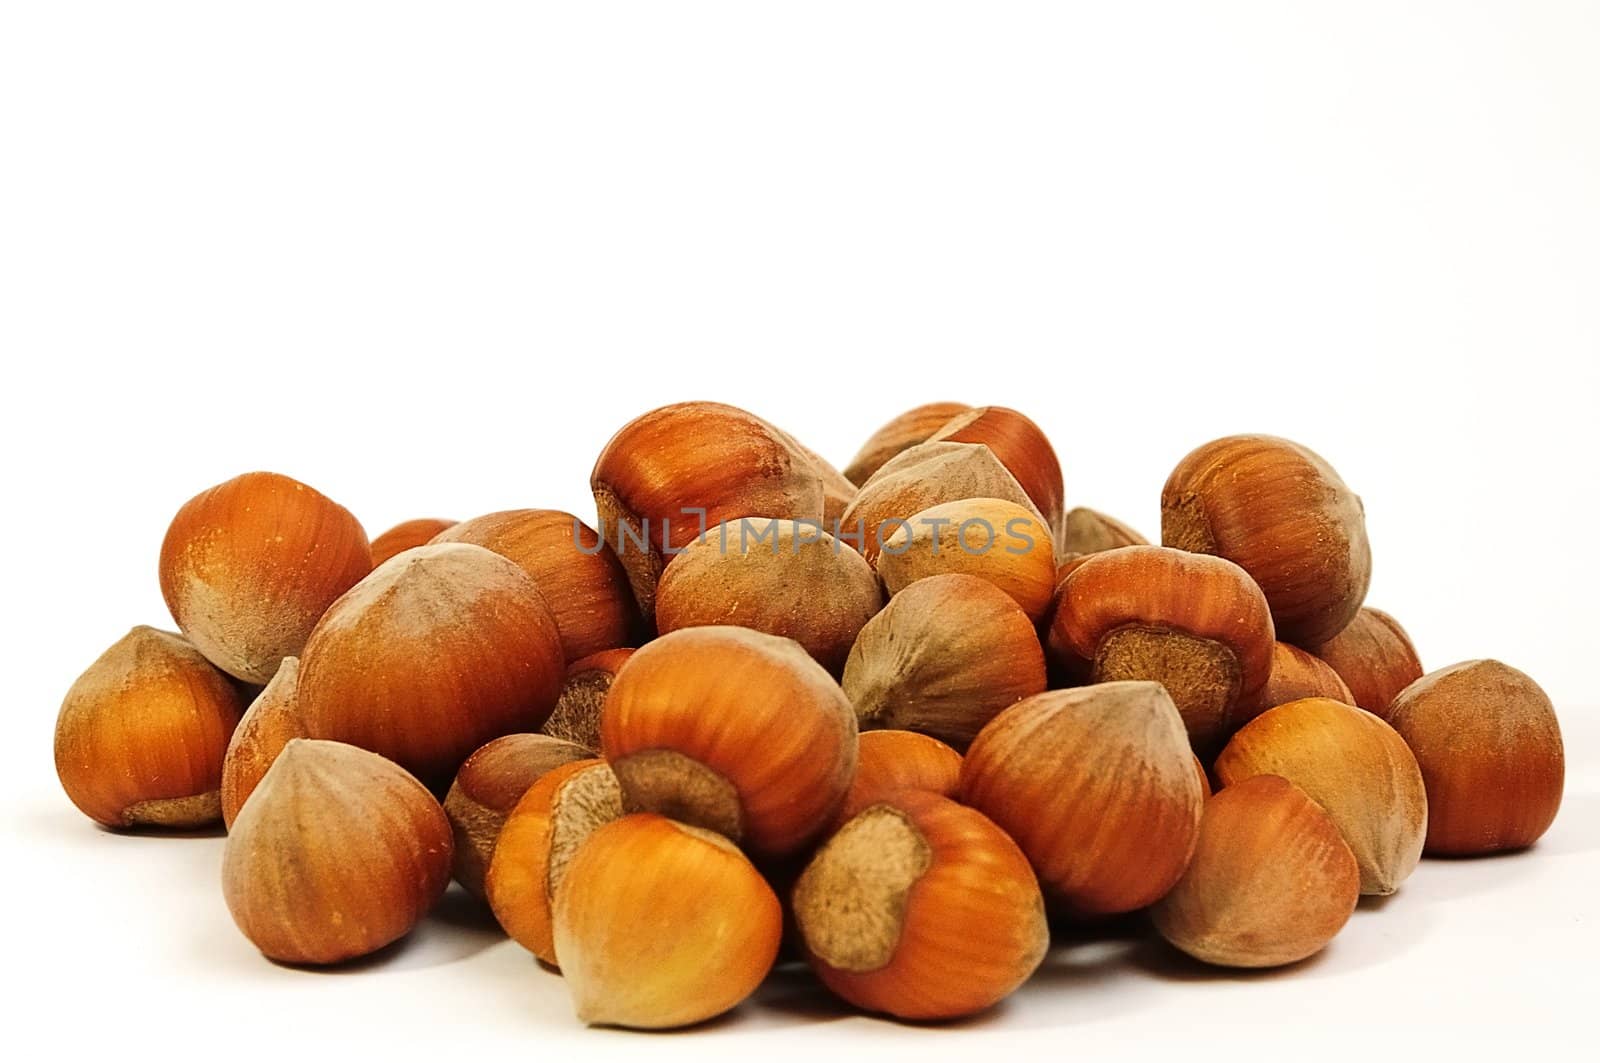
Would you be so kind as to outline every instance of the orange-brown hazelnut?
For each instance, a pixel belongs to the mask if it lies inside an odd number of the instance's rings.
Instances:
[[[621,792],[613,771],[601,760],[585,759],[559,766],[533,783],[505,820],[484,883],[492,911],[509,935],[547,964],[558,964],[553,933],[553,903],[571,858],[595,830],[623,815]]]
[[[308,642],[302,657],[298,698],[302,721],[311,737],[348,742],[388,757],[442,792],[466,757],[487,741],[504,734],[537,730],[555,706],[565,671],[557,625],[532,579],[515,563],[482,547],[450,542],[416,548],[392,558],[330,607]]]
[[[858,553],[818,527],[780,519],[748,517],[718,525],[667,563],[656,590],[656,623],[661,634],[689,627],[721,625],[740,626],[795,640],[831,673],[838,676],[860,629],[881,609],[884,596],[870,564]]]
[[[1526,674],[1492,659],[1465,662],[1430,673],[1409,685],[1394,699],[1389,721],[1415,754],[1426,789],[1429,810],[1425,851],[1431,855],[1474,855],[1525,848],[1538,840],[1554,821],[1561,803],[1564,783],[1564,746],[1554,709],[1547,694]]]
[[[287,743],[292,739],[307,737],[298,709],[299,660],[286,656],[272,679],[250,704],[232,735],[224,757],[220,788],[221,814],[225,825],[231,827],[241,807]]]
[[[1260,589],[1241,568],[1223,559],[1163,547],[1133,546],[1087,555],[1062,580],[1056,612],[1049,630],[1048,645],[1059,669],[1087,672],[1091,682],[1144,679],[1162,682],[1178,707],[1194,745],[1213,750],[1228,733],[1230,718],[1236,707],[1257,696],[1270,674],[1274,637],[1272,620]]]
[[[380,565],[397,554],[409,549],[427,544],[442,532],[454,525],[456,521],[434,518],[418,518],[397,524],[373,539],[371,543],[373,567]]]
[[[725,835],[767,858],[797,852],[828,824],[855,774],[857,724],[849,701],[837,683],[794,641],[736,627],[695,627],[672,632],[637,650],[614,680],[602,711],[601,746],[618,778],[630,809],[654,812]]]
[[[1024,982],[1042,962],[1049,940],[1041,891],[1027,860],[1010,837],[982,814],[937,794],[907,789],[885,796],[850,819],[820,850],[797,880],[793,893],[794,914],[810,964],[828,989],[861,1008],[908,1019],[947,1019],[974,1014],[997,1003]]]
[[[915,515],[940,504],[971,498],[992,498],[1014,503],[1030,511],[1041,523],[1048,524],[1016,478],[985,445],[973,443],[931,442],[911,447],[886,463],[864,484],[843,518],[841,535],[874,563],[886,542]]]
[[[1172,945],[1203,962],[1232,967],[1257,968],[1292,964],[1321,950],[1349,920],[1360,896],[1360,873],[1353,854],[1328,814],[1298,787],[1275,775],[1258,775],[1228,787],[1206,801],[1197,848],[1181,880],[1150,912],[1156,929]]]
[[[220,817],[219,790],[225,749],[243,710],[236,689],[195,647],[177,635],[142,626],[136,627],[101,655],[74,683],[64,699],[56,725],[54,747],[56,771],[67,796],[86,815],[109,828],[152,826],[190,828],[214,824]]]
[[[688,402],[661,407],[629,422],[607,442],[590,476],[603,538],[617,551],[645,620],[654,623],[655,586],[670,556],[666,551],[684,547],[710,527],[746,515],[821,522],[825,515],[824,483],[813,456],[799,448],[792,438],[746,411],[713,402]]]
[[[889,537],[876,562],[876,569],[892,596],[921,578],[949,573],[963,573],[984,578],[1011,596],[1035,624],[1049,611],[1056,585],[1056,567],[1051,533],[1030,509],[1000,499],[972,498],[942,504],[919,512]]]
[[[449,880],[452,846],[450,829],[440,805],[418,781],[392,762],[372,753],[342,743],[296,739],[289,742],[241,809],[224,849],[222,878],[226,903],[239,929],[270,959],[297,964],[329,964],[367,955],[407,934],[444,892]]]
[[[1014,838],[1035,869],[1044,888],[1072,916],[1093,917],[1133,911],[1159,900],[1179,879],[1197,842],[1203,795],[1180,715],[1160,683],[1129,681],[1047,692],[1024,700],[997,716],[976,738],[962,763],[961,800],[989,817]]]
[[[1033,624],[1012,597],[988,581],[972,575],[950,574],[919,579],[894,596],[886,608],[864,626],[846,663],[842,683],[862,727],[916,730],[962,748],[1001,710],[1046,688],[1045,658]]]
[[[525,509],[492,513],[460,522],[439,533],[432,542],[468,543],[484,547],[516,563],[532,578],[557,622],[566,661],[570,663],[601,651],[627,646],[637,640],[641,621],[624,571],[611,547],[600,539],[598,533],[568,513],[556,510]]]
[[[844,476],[859,488],[887,461],[903,451],[924,442],[953,418],[971,408],[966,405],[952,402],[936,402],[913,408],[899,415],[875,431],[843,471]]]
[[[1275,642],[1273,650],[1271,669],[1267,683],[1254,698],[1240,703],[1229,722],[1235,730],[1271,707],[1308,697],[1323,697],[1353,705],[1355,700],[1349,689],[1336,671],[1318,657],[1287,643]]]
[[[966,411],[954,417],[931,436],[929,440],[979,444],[986,446],[1017,480],[1056,537],[1062,533],[1064,487],[1060,463],[1048,439],[1038,425],[1017,410],[999,406],[985,406]]]
[[[556,707],[542,727],[541,732],[596,752],[600,749],[600,722],[603,703],[617,673],[635,651],[630,647],[600,652],[570,663]]]
[[[274,473],[251,472],[212,488],[185,503],[174,518],[161,547],[159,581],[168,607],[185,636],[216,666],[247,683],[262,685],[270,680],[284,657],[300,654],[313,627],[330,604],[373,569],[371,551],[362,526],[350,512],[304,484]]]
[[[612,821],[594,832],[570,860],[554,905],[554,946],[579,1019],[587,1024],[656,1029],[703,1022],[734,1007],[756,989],[775,962],[782,933],[782,907],[768,884],[740,851],[722,835],[651,814],[634,814]]]
[[[858,746],[857,767],[853,782],[835,818],[836,825],[840,825],[880,799],[902,790],[921,790],[953,798],[958,794],[962,756],[956,750],[935,738],[912,731],[886,729],[860,733]]]
[[[1400,691],[1423,675],[1423,668],[1409,636],[1392,616],[1374,608],[1364,606],[1346,628],[1331,639],[1312,649],[1313,653],[1332,667],[1346,684],[1359,707],[1387,719],[1391,704]]]
[[[1333,637],[1354,618],[1364,599],[1370,579],[1371,559],[1361,502],[1326,461],[1300,445],[1275,437],[1247,435],[1223,438],[1201,446],[1184,458],[1168,479],[1162,494],[1162,542],[1166,546],[1224,557],[1243,567],[1260,587],[1271,606],[1278,638],[1301,646],[1314,645]]]
[[[557,768],[576,761],[591,759],[594,752],[546,735],[521,733],[503,736],[481,746],[461,766],[442,805],[451,826],[454,842],[453,876],[472,896],[484,897],[484,879],[506,818],[524,795],[536,782]]]
[[[1325,698],[1307,698],[1271,708],[1241,729],[1227,744],[1213,767],[1224,790],[1255,775],[1276,774],[1295,784],[1325,809],[1338,826],[1360,867],[1362,894],[1391,895],[1418,865],[1427,827],[1428,803],[1417,761],[1399,734],[1381,719],[1356,707]]]

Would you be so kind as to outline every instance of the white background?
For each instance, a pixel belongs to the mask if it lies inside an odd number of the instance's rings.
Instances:
[[[508,1051],[696,1058],[849,1052],[1254,1055],[1424,1052],[1585,1038],[1593,1029],[1600,851],[1600,696],[1594,681],[1600,324],[1600,7],[1592,3],[870,5],[84,4],[61,1],[0,8],[0,342],[7,582],[4,786],[6,1040],[53,1051],[276,1057],[356,1048],[449,1059],[500,1041]],[[216,884],[221,839],[124,838],[95,831],[60,795],[48,755],[56,705],[76,674],[133,623],[167,624],[155,580],[156,552],[170,514],[197,490],[253,467],[303,478],[359,513],[373,535],[400,519],[542,505],[592,514],[586,474],[608,434],[645,408],[690,397],[745,404],[842,464],[875,426],[907,406],[937,398],[1019,406],[1054,436],[1072,503],[1106,508],[1152,534],[1165,473],[1194,444],[1236,431],[1283,433],[1322,452],[1364,498],[1376,560],[1370,600],[1408,625],[1429,667],[1494,655],[1540,679],[1560,705],[1570,751],[1567,807],[1545,842],[1525,857],[1424,866],[1396,899],[1365,907],[1322,959],[1273,977],[1217,977],[1134,940],[1067,945],[1012,1003],[970,1025],[931,1031],[848,1017],[792,977],[714,1028],[656,1039],[578,1029],[557,980],[455,903],[406,946],[352,973],[312,974],[269,966],[232,930]]]

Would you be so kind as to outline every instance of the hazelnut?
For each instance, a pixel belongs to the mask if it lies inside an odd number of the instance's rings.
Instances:
[[[564,764],[593,758],[593,751],[541,734],[511,734],[490,741],[473,753],[461,766],[442,806],[450,823],[454,842],[453,876],[472,896],[485,897],[484,878],[506,818],[521,798],[538,780]]]
[[[1029,509],[1000,499],[972,498],[941,504],[919,512],[890,536],[875,566],[892,596],[921,578],[948,573],[964,573],[985,579],[1010,595],[1036,625],[1049,610],[1057,583],[1052,534]]]
[[[1257,775],[1278,775],[1295,784],[1326,810],[1339,828],[1360,866],[1362,894],[1391,895],[1419,863],[1428,819],[1428,805],[1417,761],[1399,734],[1381,719],[1357,708],[1326,698],[1307,698],[1271,708],[1241,729],[1228,743],[1213,767],[1224,789]]]
[[[1054,535],[1060,536],[1062,529],[1064,487],[1060,463],[1048,439],[1038,425],[1017,410],[999,406],[986,406],[972,409],[957,415],[935,432],[928,441],[979,444],[986,446],[1022,487]]]
[[[1085,555],[1061,582],[1057,607],[1047,641],[1057,666],[1069,672],[1087,670],[1091,682],[1146,679],[1163,683],[1179,710],[1192,741],[1201,750],[1212,749],[1228,734],[1230,717],[1237,706],[1255,697],[1269,678],[1274,640],[1273,623],[1261,591],[1242,568],[1224,559],[1163,547],[1136,546]]]
[[[856,773],[850,788],[835,818],[835,824],[840,825],[886,796],[902,790],[920,790],[955,798],[958,793],[962,758],[959,752],[934,738],[912,731],[886,729],[864,732],[859,736]]]
[[[1392,616],[1374,608],[1364,606],[1341,632],[1311,651],[1333,668],[1347,685],[1358,706],[1387,720],[1394,697],[1409,684],[1422,677],[1423,669],[1415,649],[1407,633]]]
[[[887,461],[903,451],[925,441],[954,417],[971,409],[964,404],[951,402],[936,402],[914,408],[899,415],[875,431],[844,470],[842,474],[859,488]]]
[[[1063,518],[1063,530],[1058,549],[1062,555],[1096,553],[1131,545],[1149,545],[1148,541],[1131,527],[1107,515],[1086,507],[1079,507],[1068,511]]]
[[[623,815],[621,792],[613,771],[601,760],[585,759],[557,767],[532,784],[506,819],[485,878],[486,894],[496,918],[509,935],[545,963],[558,963],[553,941],[552,904],[572,856],[595,830]]]
[[[823,493],[823,521],[828,528],[836,527],[842,519],[843,514],[858,492],[857,486],[829,462],[790,434],[779,432],[783,437],[812,464],[820,479]]]
[[[961,799],[1010,834],[1025,853],[1046,890],[1070,915],[1089,917],[1129,912],[1157,901],[1179,880],[1197,841],[1203,797],[1194,762],[1177,709],[1160,683],[1127,681],[1047,692],[1027,699],[1002,712],[978,735],[962,763]]]
[[[514,563],[479,546],[451,543],[419,547],[392,558],[330,607],[308,642],[301,661],[298,706],[309,736],[348,742],[388,757],[442,792],[468,755],[493,737],[538,729],[554,706],[563,677],[564,662],[556,623],[533,581]]]
[[[1220,966],[1258,968],[1295,963],[1321,950],[1348,921],[1359,899],[1360,875],[1355,858],[1329,815],[1301,789],[1276,775],[1258,775],[1231,786],[1206,801],[1195,853],[1180,881],[1150,912],[1155,927],[1168,942],[1196,959]]]
[[[444,892],[449,880],[452,844],[449,826],[438,802],[418,781],[384,757],[342,743],[291,739],[241,809],[224,848],[222,881],[226,903],[240,931],[271,959],[293,964],[332,964],[371,953],[407,934]]]
[[[1371,561],[1361,501],[1322,458],[1296,443],[1271,437],[1247,435],[1223,438],[1203,445],[1184,458],[1170,476],[1162,493],[1162,542],[1166,546],[1224,557],[1242,566],[1260,586],[1271,607],[1278,638],[1304,647],[1331,639],[1351,621],[1362,604],[1369,584]]]
[[[219,791],[224,753],[241,713],[240,699],[233,685],[190,643],[174,634],[139,625],[102,654],[72,685],[61,706],[54,737],[55,766],[62,786],[74,805],[95,821],[112,828],[146,826],[189,828],[214,824],[220,816]]]
[[[220,786],[220,806],[224,825],[231,827],[241,807],[290,739],[307,737],[297,706],[299,659],[286,656],[272,679],[251,703],[233,732],[224,756]]]
[[[653,623],[655,587],[669,556],[665,551],[686,546],[708,528],[743,515],[821,521],[825,512],[824,486],[813,456],[770,424],[740,409],[716,403],[690,402],[661,407],[629,422],[605,445],[590,477],[604,540],[615,548],[645,620]]]
[[[1457,664],[1429,674],[1410,684],[1394,699],[1389,721],[1416,756],[1426,789],[1428,812],[1426,852],[1433,855],[1472,855],[1525,848],[1537,841],[1551,825],[1561,805],[1564,780],[1564,746],[1552,703],[1543,690],[1524,673],[1492,659]]]
[[[656,591],[656,623],[661,634],[693,626],[734,625],[793,639],[832,674],[838,675],[861,627],[882,608],[883,596],[876,575],[863,557],[818,527],[779,519],[749,517],[721,524],[673,558],[664,569]]]
[[[887,795],[849,820],[821,849],[799,877],[793,892],[794,915],[811,965],[828,989],[858,1007],[907,1019],[948,1019],[981,1012],[1011,993],[1038,968],[1049,942],[1041,891],[1026,858],[1009,836],[981,814],[935,793],[909,790]]]
[[[951,574],[920,579],[892,597],[887,607],[863,627],[846,663],[842,684],[862,726],[916,730],[962,748],[1002,709],[1046,688],[1045,661],[1033,623],[1010,596],[988,581],[971,575]]]
[[[532,579],[555,617],[567,663],[603,651],[626,646],[637,640],[641,623],[626,575],[612,548],[593,530],[569,513],[555,510],[527,509],[492,513],[461,522],[437,534],[433,543],[458,542],[482,546],[518,564]]]
[[[598,753],[600,745],[600,720],[603,703],[617,672],[635,651],[630,647],[600,652],[570,663],[556,707],[540,730],[544,733]]]
[[[1269,680],[1254,698],[1241,704],[1233,714],[1230,726],[1236,729],[1270,708],[1307,697],[1323,697],[1353,705],[1357,704],[1349,689],[1336,671],[1319,658],[1287,643],[1274,642]]]
[[[756,989],[776,960],[784,918],[776,895],[742,853],[721,835],[649,813],[620,818],[597,829],[570,859],[554,907],[554,946],[579,1019],[588,1024],[654,1029],[690,1025],[729,1011]]]
[[[327,607],[372,569],[370,546],[359,522],[348,511],[306,485],[274,473],[254,471],[213,487],[187,502],[174,517],[160,549],[160,584],[167,606],[185,636],[216,666],[247,683],[261,685],[271,680],[283,657],[300,654],[310,633]]]
[[[372,540],[371,547],[373,566],[378,566],[404,550],[427,544],[442,532],[455,525],[456,521],[432,518],[420,518],[406,521],[394,526]]]
[[[602,711],[601,746],[619,781],[630,809],[657,812],[728,836],[766,857],[780,857],[799,850],[827,825],[854,777],[857,727],[850,703],[837,683],[793,641],[737,627],[696,627],[672,632],[637,650],[615,678]]]
[[[977,443],[929,442],[910,448],[884,464],[863,486],[842,519],[842,534],[870,561],[875,562],[887,540],[916,514],[939,504],[971,498],[991,498],[1012,502],[1025,508],[1041,523],[1047,523],[1018,481],[986,446]]]

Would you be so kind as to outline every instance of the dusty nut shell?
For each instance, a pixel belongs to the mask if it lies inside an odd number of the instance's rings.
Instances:
[[[1059,899],[1068,913],[1084,917],[1135,911],[1158,900],[1175,884],[1190,860],[1198,835],[1202,804],[1201,786],[1180,715],[1160,683],[1129,681],[1054,691],[1028,698],[995,717],[973,743],[962,764],[961,800],[989,817],[1015,839],[1032,864],[1047,894]]]
[[[981,1012],[1011,993],[1037,969],[1047,949],[1049,937],[1040,889],[1025,856],[1005,833],[979,813],[934,793],[909,790],[888,795],[850,819],[820,850],[800,876],[792,893],[795,917],[810,964],[828,989],[858,1007],[907,1019],[948,1019]]]
[[[600,652],[570,663],[556,706],[540,730],[544,733],[598,753],[600,746],[600,720],[603,703],[617,672],[635,651],[630,647]]]
[[[298,709],[299,660],[294,657],[286,657],[271,680],[245,711],[227,746],[220,782],[220,809],[224,824],[231,828],[241,807],[287,743],[292,739],[307,737]]]
[[[1352,706],[1324,698],[1307,698],[1270,709],[1242,728],[1225,747],[1213,768],[1224,789],[1257,775],[1278,775],[1295,784],[1325,809],[1338,826],[1360,867],[1362,894],[1393,894],[1419,863],[1427,827],[1428,803],[1417,761],[1399,734],[1381,719]]]
[[[884,464],[861,488],[843,517],[841,535],[874,563],[887,540],[914,515],[939,504],[970,498],[993,498],[1015,503],[1030,511],[1041,523],[1048,523],[1015,477],[985,445],[975,443],[929,442],[910,448]]]
[[[1434,855],[1472,855],[1525,848],[1538,840],[1554,821],[1561,804],[1564,782],[1564,747],[1553,705],[1543,690],[1526,674],[1494,660],[1477,660],[1440,669],[1410,684],[1394,700],[1389,721],[1415,754],[1427,792],[1428,817],[1425,851]]]
[[[606,444],[590,476],[603,538],[617,551],[645,620],[653,624],[655,586],[668,559],[667,550],[685,547],[707,528],[738,517],[752,515],[818,522],[825,518],[824,483],[813,456],[801,449],[789,436],[746,411],[713,402],[688,402],[661,407],[629,422]]]
[[[719,835],[647,813],[620,818],[596,830],[570,860],[554,908],[554,946],[579,1019],[586,1023],[652,1029],[691,1025],[730,1010],[755,990],[775,962],[784,923],[779,901],[762,877],[734,845]]]
[[[1056,580],[1054,549],[1051,533],[1030,509],[999,499],[973,498],[941,504],[919,512],[890,536],[876,562],[876,569],[892,596],[921,578],[951,573],[962,573],[985,579],[1010,595],[1034,624],[1045,616],[1053,602]]]
[[[93,820],[112,828],[147,826],[190,828],[214,824],[220,817],[219,791],[224,753],[242,710],[236,688],[190,643],[176,635],[140,625],[104,652],[71,686],[61,706],[54,735],[54,761],[61,784],[74,805]]]
[[[433,518],[419,518],[402,522],[392,527],[372,540],[371,545],[373,567],[380,565],[405,550],[424,545],[433,540],[438,535],[454,525],[456,521]]]
[[[588,758],[557,767],[532,784],[506,819],[485,878],[486,895],[495,916],[509,935],[547,964],[557,964],[553,933],[553,902],[572,857],[595,830],[623,815],[621,792],[614,774],[604,762]]]
[[[557,625],[533,581],[514,563],[479,546],[451,543],[415,548],[391,559],[329,608],[309,640],[300,662],[299,709],[309,736],[352,743],[390,758],[441,791],[467,756],[484,743],[503,734],[537,730],[556,703],[565,669]]]
[[[1299,645],[1313,645],[1333,637],[1351,621],[1362,604],[1370,581],[1371,559],[1361,502],[1326,461],[1305,447],[1273,436],[1231,436],[1205,444],[1186,456],[1171,474],[1162,493],[1162,543],[1167,546],[1224,557],[1242,566],[1259,585],[1271,607],[1278,638]]]
[[[1071,554],[1088,554],[1135,545],[1149,545],[1148,541],[1130,526],[1103,513],[1084,507],[1077,507],[1066,512],[1063,519],[1061,538],[1057,549],[1063,556]]]
[[[1318,657],[1287,643],[1275,642],[1268,681],[1254,698],[1241,702],[1232,715],[1230,725],[1236,729],[1270,708],[1307,697],[1323,697],[1353,705],[1357,704],[1354,697],[1338,673]]]
[[[880,727],[921,731],[961,749],[998,713],[1021,699],[1046,689],[1044,656],[1032,623],[1012,598],[991,583],[972,575],[950,574],[918,580],[893,597],[887,607],[863,627],[846,664],[842,684],[863,729]]]
[[[827,825],[850,785],[856,765],[856,721],[849,702],[837,683],[793,641],[735,627],[698,627],[672,632],[637,650],[614,680],[602,711],[601,746],[620,782],[630,810],[652,811],[726,835],[765,857],[783,856],[801,848]]]
[[[833,822],[838,826],[885,797],[903,790],[925,791],[953,798],[958,794],[962,755],[954,749],[932,737],[911,731],[887,729],[863,732],[859,737],[856,772],[850,788]]]
[[[1150,910],[1154,926],[1168,942],[1196,959],[1221,966],[1259,968],[1294,963],[1318,952],[1344,927],[1359,900],[1360,874],[1353,854],[1328,814],[1299,788],[1277,776],[1259,775],[1230,786],[1206,801],[1197,847],[1186,871],[1175,887]]]
[[[629,645],[638,640],[641,623],[625,572],[611,547],[601,540],[599,534],[571,514],[556,510],[524,509],[492,513],[464,521],[440,532],[432,541],[466,543],[484,547],[520,565],[539,589],[557,622],[566,661],[570,663],[599,652]]]
[[[1000,405],[973,408],[955,416],[930,437],[930,441],[982,444],[1014,475],[1055,537],[1062,533],[1064,487],[1060,463],[1048,439],[1038,425],[1018,411]]]
[[[300,654],[312,629],[330,604],[373,569],[370,548],[362,526],[350,512],[304,484],[276,473],[252,472],[213,487],[185,503],[173,519],[161,547],[159,571],[162,594],[181,631],[213,664],[239,679],[258,685],[268,683],[284,657]]]
[[[656,624],[661,634],[689,627],[723,625],[739,626],[795,640],[831,674],[839,674],[858,632],[883,606],[883,593],[870,564],[860,555],[817,526],[776,519],[749,516],[714,527],[668,562],[656,589]]]
[[[225,845],[222,875],[225,901],[239,929],[269,958],[295,964],[331,964],[371,953],[407,934],[444,892],[449,880],[452,845],[449,825],[439,804],[417,780],[383,757],[342,743],[296,739],[289,742],[240,811]]]
[[[451,826],[454,844],[453,876],[472,896],[484,897],[484,878],[505,820],[524,794],[540,779],[562,765],[593,758],[593,751],[541,734],[514,734],[496,738],[478,749],[463,763],[442,805]]]
[[[863,484],[887,461],[908,448],[924,442],[953,418],[970,409],[967,405],[953,402],[935,402],[916,407],[897,416],[874,432],[843,471],[843,475],[858,487]]]
[[[1174,701],[1197,748],[1214,750],[1228,732],[1234,709],[1256,697],[1270,675],[1274,636],[1272,620],[1260,589],[1240,567],[1224,559],[1162,547],[1136,546],[1086,555],[1063,578],[1047,641],[1057,666],[1067,671],[1085,670],[1091,682],[1147,679],[1163,683]]]
[[[1345,629],[1328,641],[1314,648],[1312,652],[1332,667],[1346,684],[1359,707],[1387,719],[1394,699],[1405,687],[1423,676],[1423,668],[1409,636],[1392,616],[1375,608],[1363,607]]]

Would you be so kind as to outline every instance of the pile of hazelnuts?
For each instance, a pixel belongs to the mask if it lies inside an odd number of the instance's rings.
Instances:
[[[200,493],[177,512],[160,551],[160,585],[181,635],[135,627],[72,685],[56,725],[55,764],[68,797],[89,817],[113,829],[226,827],[222,897],[240,930],[267,958],[293,965],[335,965],[402,939],[455,882],[486,903],[509,936],[562,974],[582,1022],[648,1028],[691,1025],[737,1006],[781,960],[804,960],[828,989],[859,1009],[906,1019],[958,1018],[995,1005],[1036,971],[1056,927],[1145,910],[1153,930],[1185,954],[1225,968],[1288,965],[1316,953],[1346,924],[1361,895],[1394,893],[1426,854],[1479,854],[1530,847],[1555,819],[1563,791],[1563,747],[1551,701],[1527,675],[1491,659],[1424,673],[1409,637],[1391,616],[1364,605],[1371,561],[1361,502],[1322,457],[1286,439],[1239,435],[1204,444],[1180,461],[1162,490],[1161,546],[1091,509],[1064,510],[1061,465],[1035,422],[1007,407],[919,406],[883,426],[842,473],[774,425],[731,406],[696,401],[659,408],[625,425],[604,448],[591,475],[598,520],[533,509],[401,524],[370,542],[354,515],[310,487],[277,473],[249,473]]]

